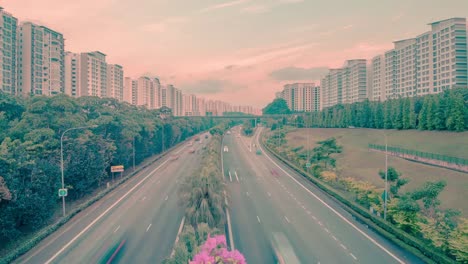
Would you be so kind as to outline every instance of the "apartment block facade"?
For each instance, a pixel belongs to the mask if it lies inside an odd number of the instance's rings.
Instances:
[[[370,100],[384,100],[405,97],[419,96],[438,93],[449,89],[458,88],[468,88],[468,72],[466,18],[452,18],[431,23],[430,22],[431,30],[417,36],[413,38],[394,42],[394,49],[388,51],[383,55],[379,55],[372,60],[371,73],[372,77],[370,89],[374,95],[380,90],[380,97],[372,96]],[[381,71],[385,71],[385,77],[381,76]],[[382,59],[384,60],[384,70],[381,63]]]
[[[108,65],[107,66],[107,81],[108,97],[111,97],[116,99],[119,101],[123,101],[124,85],[124,73],[123,68],[121,65],[115,64],[110,64]]]
[[[20,24],[18,47],[19,51],[18,62],[18,67],[19,71],[18,78],[18,88],[25,96],[34,95],[45,95],[49,96],[63,93],[65,89],[65,72],[64,68],[65,62],[64,39],[62,34],[55,31],[49,28],[29,22],[25,22]]]
[[[1,50],[0,55],[0,82],[1,80],[0,90],[6,93],[11,94],[19,94],[22,92],[18,92],[17,83],[17,52],[17,38],[18,20],[11,14],[7,12],[2,8],[0,6],[0,46]]]
[[[81,97],[80,88],[80,54],[71,52],[65,52],[65,94],[66,94],[72,97]]]
[[[313,83],[295,83],[293,84],[288,84],[284,85],[284,90],[276,95],[276,96],[283,99],[287,102],[289,109],[293,111],[304,111],[308,112],[320,110],[320,88]]]
[[[108,97],[107,80],[107,69],[106,56],[103,52],[95,51],[96,52],[81,53],[80,58],[80,96],[87,96]]]

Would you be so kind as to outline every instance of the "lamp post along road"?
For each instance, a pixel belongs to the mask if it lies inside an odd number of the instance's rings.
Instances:
[[[63,149],[63,138],[66,132],[74,130],[85,129],[90,128],[94,128],[98,126],[96,125],[91,125],[93,126],[88,126],[80,127],[70,128],[66,130],[62,133],[60,141],[61,147],[61,181],[62,189],[65,189],[64,180],[64,168]],[[62,203],[63,215],[64,217],[66,213],[65,206],[65,195],[62,195]]]
[[[388,191],[388,161],[387,140],[387,136],[384,132],[385,140],[385,193],[384,198],[385,196],[384,203],[384,220],[388,219],[387,218],[387,209]]]

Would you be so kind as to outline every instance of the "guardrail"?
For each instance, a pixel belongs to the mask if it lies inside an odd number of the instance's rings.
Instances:
[[[410,160],[437,166],[460,171],[464,172],[468,172],[468,160],[461,158],[448,156],[439,154],[423,152],[414,150],[409,150],[404,148],[393,146],[387,146],[387,153],[390,155]],[[369,144],[368,146],[371,151],[385,152],[385,145]]]
[[[342,208],[349,212],[351,214],[359,221],[365,224],[394,243],[417,256],[427,263],[457,263],[452,259],[451,259],[437,249],[425,243],[421,240],[413,236],[408,234],[380,218],[373,215],[365,208],[362,206],[345,198],[345,195],[340,193],[340,192],[319,179],[309,174],[297,166],[274,151],[264,142],[264,138],[262,137],[261,143],[263,147],[280,161],[315,185],[342,205]]]

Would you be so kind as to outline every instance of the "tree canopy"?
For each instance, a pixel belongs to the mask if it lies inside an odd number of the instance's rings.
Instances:
[[[284,99],[280,98],[276,98],[275,100],[266,106],[263,110],[263,114],[289,114],[292,112],[291,111],[288,106],[286,101]]]

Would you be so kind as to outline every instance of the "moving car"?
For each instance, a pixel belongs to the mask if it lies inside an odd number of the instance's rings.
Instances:
[[[273,232],[272,235],[272,248],[274,249],[275,255],[277,259],[277,263],[282,264],[299,264],[301,263],[295,253],[292,247],[292,246],[287,238],[283,233]]]
[[[256,152],[257,155],[261,155],[262,153],[260,149],[257,149]]]
[[[195,147],[194,149],[193,147],[189,149],[189,153],[195,153]]]
[[[228,152],[228,147],[226,146],[224,146],[224,152]]]

